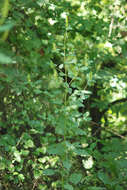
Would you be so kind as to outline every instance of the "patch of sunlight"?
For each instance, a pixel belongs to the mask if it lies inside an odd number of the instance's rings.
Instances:
[[[94,162],[92,157],[90,157],[86,160],[82,160],[83,166],[85,169],[91,169],[93,166]]]
[[[53,18],[49,18],[48,21],[50,24],[50,25],[54,25],[57,21],[52,19]]]
[[[65,12],[61,13],[60,17],[61,15],[61,18],[66,19],[67,15],[67,14],[68,13]]]
[[[116,77],[115,77],[111,79],[110,82],[110,86],[114,88],[114,86],[117,90],[117,92],[113,92],[112,94],[113,100],[114,100],[126,97],[126,93],[125,90],[122,89],[125,89],[127,87],[126,83],[122,81],[121,81]]]
[[[118,78],[112,78],[110,82],[111,87],[116,87],[118,82]]]

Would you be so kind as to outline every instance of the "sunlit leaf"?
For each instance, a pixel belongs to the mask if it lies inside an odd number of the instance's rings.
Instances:
[[[12,59],[6,55],[2,53],[0,53],[0,64],[7,64],[12,63]]]

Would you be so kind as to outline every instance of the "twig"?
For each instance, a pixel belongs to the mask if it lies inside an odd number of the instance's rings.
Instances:
[[[124,136],[117,133],[117,132],[106,128],[106,131],[111,133],[121,138],[122,139],[126,139],[126,137],[124,137]]]
[[[19,145],[24,135],[24,133],[23,133],[17,142],[16,147]]]
[[[106,126],[101,128],[104,129],[104,130],[113,134],[123,139],[126,139],[126,137],[122,136],[124,135],[119,134],[115,131],[112,130],[107,127],[109,126]],[[90,122],[95,125],[97,125],[95,126],[101,127],[98,123],[91,121]],[[96,134],[97,133],[93,134],[96,135]],[[97,129],[99,130],[100,128]]]
[[[108,111],[109,108],[116,104],[121,103],[127,102],[127,98],[121,98],[123,99],[119,99],[112,102],[108,104],[107,108],[102,111],[102,112],[104,116],[104,113]]]
[[[110,37],[112,32],[114,20],[114,18],[112,18],[111,21],[109,28],[109,32],[108,37]]]
[[[32,190],[34,190],[37,185],[38,181],[38,180],[37,178],[34,182]]]

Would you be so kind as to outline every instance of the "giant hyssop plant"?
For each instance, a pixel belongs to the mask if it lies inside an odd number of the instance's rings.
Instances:
[[[43,190],[64,190],[123,190],[127,188],[127,177],[126,121],[127,82],[126,73],[126,1],[110,1],[106,0],[100,1],[96,0],[92,1],[73,1],[29,0],[25,1],[7,0],[0,1],[0,113],[0,189]]]

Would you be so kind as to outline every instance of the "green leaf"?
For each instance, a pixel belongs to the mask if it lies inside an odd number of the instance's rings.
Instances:
[[[12,59],[6,55],[2,53],[0,53],[0,64],[8,64],[12,63]]]
[[[34,178],[37,179],[41,177],[42,175],[42,170],[41,170],[37,169],[39,170],[34,170]]]
[[[4,170],[6,168],[6,164],[4,162],[0,161],[0,170]]]
[[[98,172],[98,177],[104,184],[108,184],[111,185],[111,181],[107,174],[106,174],[102,172]]]
[[[27,148],[33,148],[34,146],[34,142],[30,139],[26,141],[24,147]]]
[[[45,147],[38,148],[36,149],[34,153],[35,153],[35,155],[45,154],[46,152],[46,147],[44,146]]]
[[[68,169],[66,170],[70,170],[70,169],[72,165],[69,160],[65,160],[64,162],[63,160],[63,164],[64,168]]]
[[[118,185],[117,185],[115,189],[116,190],[124,190],[124,188],[122,186]]]
[[[70,176],[69,180],[70,182],[76,185],[77,184],[81,181],[82,178],[82,174],[80,173],[74,173]]]
[[[53,154],[54,156],[54,154],[59,155],[63,155],[65,152],[65,146],[63,144],[59,143],[59,144],[50,145],[47,149],[47,151],[49,154]]]
[[[85,156],[89,156],[88,152],[86,150],[78,148],[74,148],[73,152],[74,151],[77,155]]]
[[[55,171],[52,169],[47,169],[43,171],[43,174],[49,176],[51,176],[55,174]]]
[[[19,180],[24,181],[25,178],[23,174],[19,174],[18,176]]]
[[[127,168],[127,160],[125,159],[121,159],[116,161],[117,163],[120,167],[121,168]]]
[[[78,135],[86,135],[86,132],[83,130],[79,128],[75,128],[75,133]]]
[[[106,188],[102,187],[88,187],[88,190],[106,190]]]
[[[2,32],[10,30],[14,25],[14,23],[10,22],[12,23],[8,23],[4,25],[0,26],[0,32]]]
[[[29,154],[29,150],[22,150],[21,153],[23,156],[28,156]]]
[[[73,190],[73,186],[67,183],[67,184],[64,185],[64,188],[67,190]]]
[[[17,162],[21,162],[21,158],[20,153],[19,151],[15,151],[14,153],[15,159]]]

